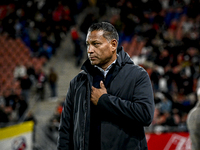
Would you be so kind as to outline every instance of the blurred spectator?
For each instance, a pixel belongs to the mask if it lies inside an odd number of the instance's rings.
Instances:
[[[35,138],[36,127],[37,121],[32,111],[29,111],[27,114],[27,116],[25,116],[24,121],[33,121],[34,123],[33,136],[33,141],[34,143],[36,139]]]
[[[1,94],[0,97],[0,107],[6,106],[5,105],[5,100],[3,96]]]
[[[170,55],[168,50],[167,49],[163,49],[165,50],[162,50],[160,55],[158,55],[158,57],[155,61],[156,64],[160,66],[165,67],[170,63]]]
[[[54,140],[57,139],[57,135],[54,135],[53,136],[53,133],[57,133],[59,127],[61,112],[62,114],[63,104],[64,100],[63,102],[60,102],[57,106],[54,113],[53,114],[50,119],[48,125],[48,131],[49,129],[51,136],[52,134],[51,138]]]
[[[156,67],[153,68],[155,69],[153,69],[151,74],[150,75],[151,80],[153,88],[154,93],[156,93],[158,91],[159,87],[159,80],[161,76],[160,74],[156,69]]]
[[[64,5],[63,7],[62,14],[62,22],[63,26],[65,26],[69,31],[70,26],[74,23],[71,17],[71,11],[68,5]]]
[[[86,37],[88,27],[93,23],[97,22],[97,19],[93,13],[88,13],[83,20],[83,21],[80,26],[80,30],[85,34]]]
[[[161,102],[158,103],[157,106],[158,107],[160,112],[163,113],[170,113],[172,110],[172,103],[168,98],[167,100],[167,96],[166,98],[163,94],[160,93],[161,97],[160,95]]]
[[[32,84],[32,82],[28,76],[29,75],[27,75],[23,76],[20,80],[20,84],[22,91],[21,95],[22,95],[25,101],[28,102],[29,100],[30,91]]]
[[[8,122],[9,122],[9,118],[7,112],[6,113],[5,101],[3,96],[0,96],[0,123],[5,122],[3,123]]]
[[[16,106],[16,102],[18,98],[14,93],[14,92],[10,90],[7,90],[5,91],[3,97],[4,95],[5,105],[7,107],[9,107],[13,109],[11,110],[15,110]]]
[[[16,19],[15,22],[14,27],[16,34],[15,32],[15,37],[20,37],[21,36],[22,26],[19,20],[20,19]]]
[[[48,77],[48,81],[50,86],[51,92],[51,97],[56,97],[57,95],[57,84],[58,76],[53,67],[51,67],[49,71],[50,71]]]
[[[46,76],[42,68],[41,69],[40,68],[36,74],[37,80],[36,82],[38,83],[36,83],[37,93],[39,97],[39,100],[44,100],[45,92],[45,83],[47,79],[46,80]]]
[[[12,111],[11,107],[9,107],[1,106],[0,109],[0,123],[9,123],[7,122],[11,121],[10,116],[12,112]]]
[[[39,50],[39,55],[37,56],[41,57],[44,56],[45,57],[49,60],[51,58],[52,54],[52,48],[48,43],[44,43],[43,45]]]
[[[39,47],[39,42],[38,44],[39,40],[38,42],[40,34],[40,33],[39,29],[35,27],[34,22],[30,23],[34,25],[31,25],[34,27],[30,27],[28,33],[30,40],[30,44],[32,51],[36,53],[38,51]]]
[[[81,47],[81,39],[78,32],[76,27],[75,26],[71,28],[71,35],[74,46],[74,51],[75,49],[74,54],[76,58],[76,66],[80,66],[81,61],[83,57],[83,51]]]
[[[26,65],[27,74],[33,84],[35,82],[36,74],[35,75],[35,70],[32,63],[30,62],[29,61]]]
[[[58,5],[55,10],[54,10],[52,15],[53,19],[53,21],[60,23],[59,22],[61,21],[62,17],[63,6],[61,2],[62,1],[58,1]]]
[[[26,67],[22,64],[19,63],[15,65],[17,66],[14,68],[14,78],[18,80],[19,80],[24,76],[26,75]]]
[[[23,97],[20,97],[18,103],[19,107],[18,105],[18,120],[22,117],[23,117],[24,114],[28,108],[28,104]]]

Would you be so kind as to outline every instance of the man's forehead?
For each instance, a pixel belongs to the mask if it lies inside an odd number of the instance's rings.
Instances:
[[[104,38],[103,35],[103,31],[102,30],[98,31],[99,30],[95,30],[93,31],[89,31],[87,35],[86,41],[92,40],[96,40],[99,39]]]

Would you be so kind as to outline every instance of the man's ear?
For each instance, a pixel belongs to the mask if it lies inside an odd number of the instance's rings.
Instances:
[[[110,42],[113,50],[114,52],[116,50],[118,45],[118,41],[116,39],[112,39],[114,40],[110,40],[112,41]]]

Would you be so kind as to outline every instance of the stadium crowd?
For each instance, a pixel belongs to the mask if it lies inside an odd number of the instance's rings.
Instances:
[[[27,1],[21,0],[14,0],[6,1],[2,0],[0,3],[0,46],[1,44],[0,53],[1,56],[0,63],[0,123],[5,123],[16,122],[27,118],[22,118],[24,114],[29,106],[29,100],[30,90],[34,88],[40,99],[44,99],[45,93],[45,82],[49,82],[52,92],[51,97],[56,96],[55,85],[57,78],[52,67],[49,75],[44,73],[43,67],[53,55],[56,55],[56,49],[59,47],[63,37],[69,31],[71,26],[75,24],[74,19],[76,15],[82,8],[82,6],[76,7],[78,6],[75,2],[55,1],[43,1],[31,0]]]
[[[113,0],[102,1],[90,0],[83,0],[71,2],[61,1],[41,1],[31,0],[24,2],[20,0],[6,6],[7,12],[4,16],[0,15],[0,43],[6,42],[11,43],[4,46],[7,51],[11,47],[10,54],[16,51],[22,52],[21,47],[25,47],[25,51],[29,50],[30,54],[29,59],[22,63],[19,60],[15,65],[11,65],[12,61],[9,62],[9,66],[5,67],[5,61],[1,60],[0,64],[1,70],[10,68],[13,72],[18,67],[22,76],[16,77],[14,74],[9,76],[14,79],[11,86],[5,88],[7,81],[2,78],[5,72],[1,73],[1,96],[4,101],[4,106],[1,99],[1,114],[10,114],[15,108],[18,102],[18,111],[21,105],[24,109],[26,104],[21,104],[26,102],[26,91],[32,86],[31,82],[37,80],[42,67],[53,55],[56,55],[56,50],[60,45],[62,39],[62,35],[68,33],[73,26],[72,37],[75,45],[80,43],[78,34],[75,34],[74,26],[78,25],[77,16],[86,8],[90,8],[77,29],[85,36],[86,36],[88,26],[92,23],[100,21],[107,21],[112,23],[118,31],[120,37],[119,46],[123,46],[125,50],[133,60],[135,64],[143,66],[148,72],[152,82],[154,93],[156,107],[153,121],[150,127],[163,126],[173,126],[187,131],[186,121],[188,113],[194,106],[197,103],[196,90],[200,85],[200,33],[200,2],[195,0],[144,0],[140,1],[120,0],[115,1]],[[55,113],[49,121],[49,127],[50,131],[54,131],[58,126],[62,109],[62,103],[59,103]],[[14,94],[15,96],[24,95],[23,98],[12,101],[6,99]],[[18,44],[23,42],[26,45],[18,48],[11,45],[13,40]],[[75,54],[79,57],[82,57],[82,52],[79,45],[76,47],[81,54]],[[0,51],[2,56],[7,57],[1,49]],[[0,117],[1,122],[5,121],[5,118]],[[78,58],[78,65],[80,65],[80,58]],[[37,66],[36,62],[41,62]],[[10,119],[6,119],[7,123]],[[5,60],[10,58],[3,58]]]

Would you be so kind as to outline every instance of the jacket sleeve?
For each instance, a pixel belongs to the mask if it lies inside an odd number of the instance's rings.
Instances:
[[[61,114],[60,125],[58,130],[59,132],[57,144],[57,149],[60,150],[70,150],[74,148],[72,148],[73,142],[72,138],[73,128],[72,122],[73,114],[72,112],[73,112],[72,108],[73,110],[72,91],[71,83],[70,82],[70,86],[68,90],[66,98],[64,104],[63,109]]]
[[[146,71],[142,69],[142,71],[137,71],[136,76],[133,78],[136,78],[135,84],[128,84],[131,85],[128,87],[120,87],[123,88],[127,88],[127,90],[130,88],[134,88],[134,91],[131,100],[126,100],[116,96],[108,94],[105,94],[100,97],[98,102],[97,105],[99,109],[100,110],[105,111],[112,114],[117,116],[117,117],[130,119],[132,121],[137,122],[143,125],[143,126],[147,126],[150,125],[153,119],[154,113],[154,100],[151,82],[149,76]],[[134,87],[129,87],[132,86]]]

